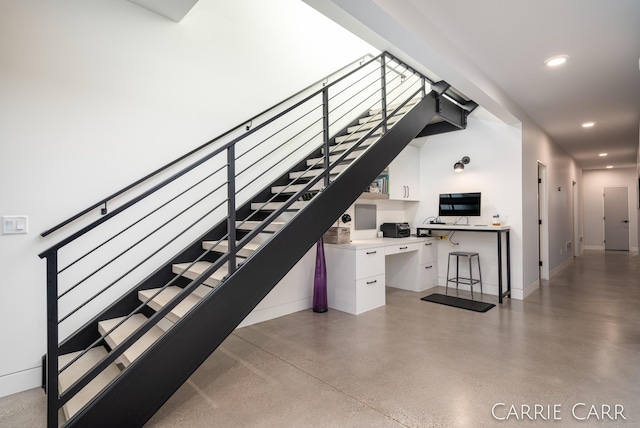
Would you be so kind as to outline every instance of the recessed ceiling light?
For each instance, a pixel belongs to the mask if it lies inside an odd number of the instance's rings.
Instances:
[[[600,153],[599,156],[601,157],[605,157],[609,154],[607,153]]]
[[[594,126],[595,124],[595,122],[586,122],[581,124],[581,126],[584,128],[589,128]]]
[[[612,169],[614,167],[611,165],[605,167],[608,169]]]
[[[549,66],[550,67],[555,67],[564,64],[568,59],[568,55],[558,55],[549,58],[544,61],[545,65]]]

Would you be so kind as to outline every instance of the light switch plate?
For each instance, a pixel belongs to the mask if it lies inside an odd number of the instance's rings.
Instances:
[[[13,216],[2,216],[2,234],[28,234],[28,216],[24,215],[15,215]]]

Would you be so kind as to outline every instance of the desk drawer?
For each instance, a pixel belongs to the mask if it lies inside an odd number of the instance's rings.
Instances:
[[[438,250],[437,241],[433,240],[429,240],[429,241],[421,243],[421,247],[420,262],[422,264],[429,263],[437,261]]]
[[[385,247],[385,254],[390,255],[408,252],[415,251],[419,251],[421,243],[413,243],[409,244],[402,244],[390,245]]]
[[[356,251],[356,279],[367,278],[374,276],[385,274],[385,251],[383,247],[378,248],[366,249]]]
[[[429,288],[434,287],[438,285],[437,262],[433,262],[431,263],[421,264],[419,268],[420,270],[420,285],[423,290]]]
[[[385,305],[386,301],[385,292],[385,274],[356,281],[356,314],[358,314]]]

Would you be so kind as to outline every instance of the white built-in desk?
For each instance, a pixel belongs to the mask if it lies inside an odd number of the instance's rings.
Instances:
[[[477,232],[490,233],[495,233],[497,237],[497,252],[498,256],[497,260],[498,276],[498,293],[499,303],[503,303],[503,298],[511,295],[510,256],[510,226],[466,225],[440,224],[426,224],[418,228],[418,234],[422,234],[426,229],[427,235],[431,235],[435,231]],[[506,274],[507,290],[503,292],[502,256],[502,237],[503,233],[505,237],[506,251]]]
[[[329,307],[353,314],[357,314],[386,305],[385,288],[387,286],[415,291],[423,291],[437,285],[437,246],[434,238],[410,237],[408,238],[380,238],[368,240],[353,241],[348,244],[325,244],[325,252],[327,271],[327,294]]]

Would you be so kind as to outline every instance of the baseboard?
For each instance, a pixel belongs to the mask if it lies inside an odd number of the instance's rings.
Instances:
[[[575,258],[571,257],[559,265],[554,268],[550,271],[550,278],[551,278],[567,267],[571,265],[573,263],[574,259]]]
[[[242,321],[238,327],[239,328],[266,321],[300,311],[308,309],[312,307],[312,298],[310,297],[304,299],[262,309],[257,309],[253,311]]]
[[[42,370],[40,366],[35,368],[29,369],[18,372],[0,376],[0,397],[3,397],[31,389],[42,386]]]
[[[516,299],[523,300],[525,299],[531,294],[535,291],[540,288],[540,281],[541,280],[537,279],[531,283],[524,288],[523,290],[517,289],[516,290],[512,290],[512,297]]]
[[[584,245],[584,250],[605,250],[605,249],[604,245]]]

